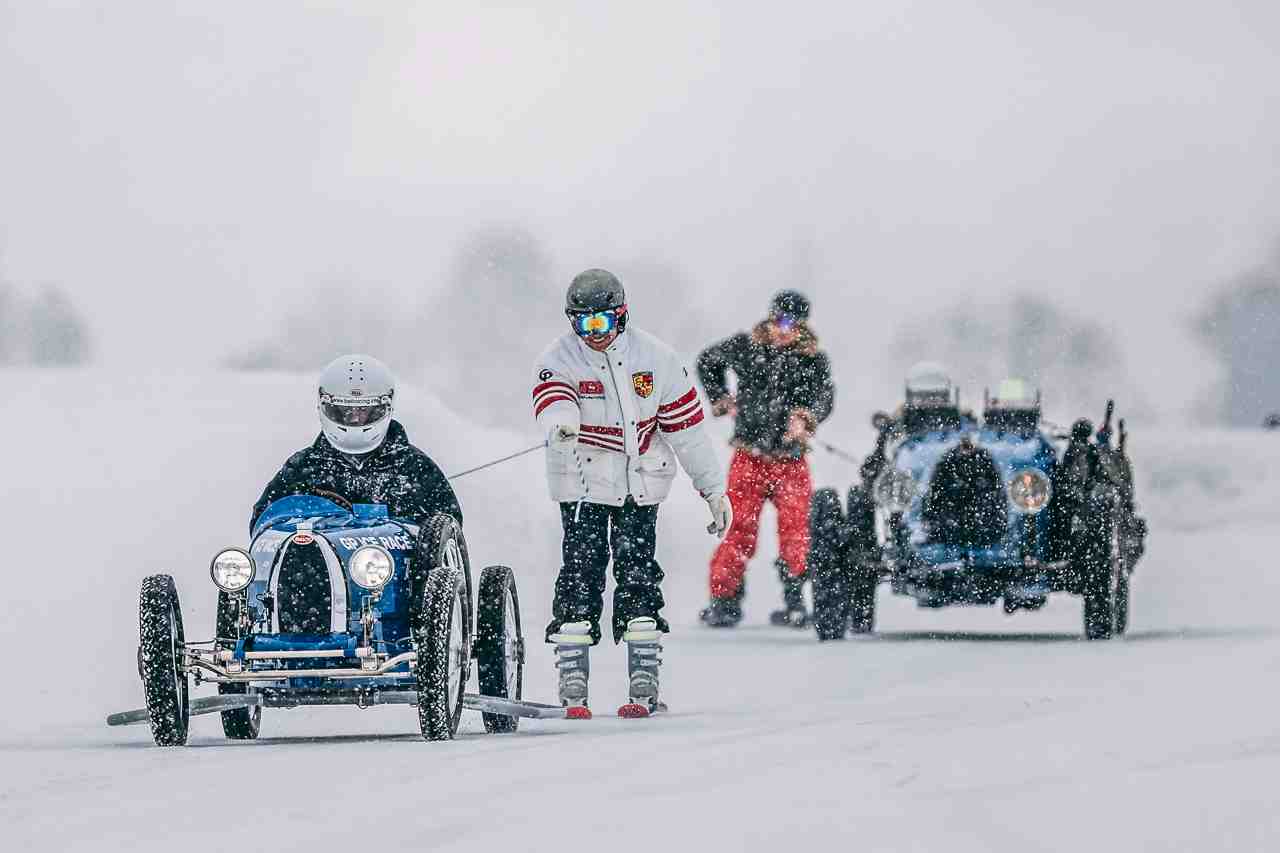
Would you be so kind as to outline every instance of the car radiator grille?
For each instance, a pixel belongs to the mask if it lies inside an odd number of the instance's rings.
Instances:
[[[301,545],[293,543],[285,555],[280,568],[277,589],[277,607],[279,630],[284,633],[321,634],[329,632],[331,622],[332,598],[328,568],[320,548],[315,544]]]

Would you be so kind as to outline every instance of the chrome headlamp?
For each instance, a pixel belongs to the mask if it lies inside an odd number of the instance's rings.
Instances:
[[[872,487],[873,497],[877,505],[891,513],[903,513],[909,508],[918,491],[915,479],[907,472],[889,466],[876,477]]]
[[[393,577],[395,564],[391,554],[379,546],[364,546],[355,551],[349,560],[348,569],[352,580],[359,586],[367,590],[373,591],[381,589]]]
[[[1023,513],[1033,515],[1037,514],[1046,508],[1052,496],[1052,488],[1049,478],[1037,468],[1023,468],[1014,472],[1007,486],[1009,500],[1016,509]]]
[[[249,553],[237,548],[230,548],[219,552],[212,561],[210,571],[213,582],[222,590],[229,593],[236,593],[246,588],[252,581],[255,575],[255,565]]]

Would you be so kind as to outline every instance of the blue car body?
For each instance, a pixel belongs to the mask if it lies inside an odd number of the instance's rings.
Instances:
[[[1042,431],[1023,433],[995,431],[966,418],[958,429],[935,430],[909,436],[899,443],[888,459],[891,466],[910,475],[918,487],[907,510],[891,518],[881,510],[881,529],[886,561],[895,592],[915,597],[922,605],[937,606],[954,603],[991,603],[1006,592],[1021,600],[1034,601],[1047,595],[1054,586],[1047,551],[1051,506],[1034,515],[1023,513],[1010,503],[1005,531],[1000,542],[980,547],[931,542],[924,517],[924,505],[935,468],[946,453],[956,447],[965,435],[991,455],[1003,483],[1008,483],[1016,471],[1034,467],[1052,479],[1059,457],[1051,439]]]
[[[362,613],[367,601],[374,611],[371,638],[375,651],[393,656],[412,649],[409,619],[410,580],[409,570],[419,531],[418,525],[388,517],[386,506],[355,504],[350,511],[329,500],[310,496],[289,496],[270,504],[254,525],[249,553],[255,563],[255,574],[246,594],[253,631],[237,641],[234,659],[245,662],[247,670],[288,667],[311,670],[344,667],[342,660],[246,661],[245,652],[346,650],[349,659],[363,637]],[[281,567],[291,548],[298,543],[319,545],[329,571],[331,608],[328,633],[281,633],[277,608],[273,606]],[[377,594],[354,583],[346,567],[355,551],[367,545],[378,545],[394,558],[394,575]],[[411,673],[407,662],[378,678],[342,679],[311,677],[292,679],[274,687],[313,690],[324,687],[336,689],[407,686]]]

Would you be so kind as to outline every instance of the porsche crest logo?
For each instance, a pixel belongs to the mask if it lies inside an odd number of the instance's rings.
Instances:
[[[654,377],[652,372],[640,372],[633,374],[633,386],[638,396],[642,398],[647,398],[651,396],[654,390]]]

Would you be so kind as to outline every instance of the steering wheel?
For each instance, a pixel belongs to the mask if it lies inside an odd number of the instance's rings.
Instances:
[[[345,497],[335,492],[320,488],[310,488],[308,494],[331,501],[350,513],[354,513],[353,503]]]

